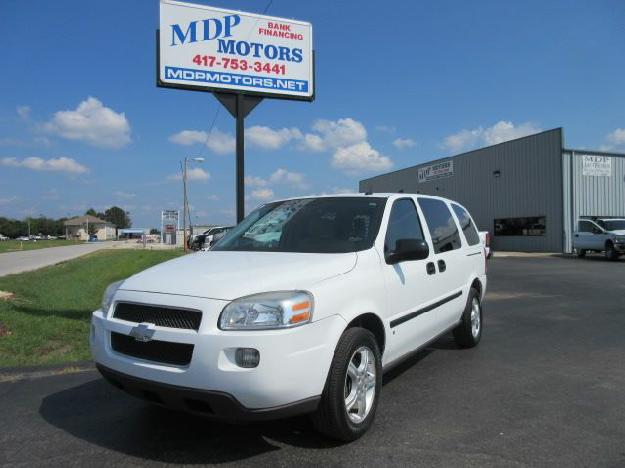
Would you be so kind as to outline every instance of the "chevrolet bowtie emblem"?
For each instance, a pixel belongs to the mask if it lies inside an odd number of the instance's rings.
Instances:
[[[155,332],[155,325],[151,323],[142,323],[132,328],[130,334],[136,341],[143,342],[147,342],[151,340]]]

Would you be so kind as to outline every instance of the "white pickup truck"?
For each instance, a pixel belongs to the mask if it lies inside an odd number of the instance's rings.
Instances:
[[[583,219],[578,221],[578,229],[574,232],[573,246],[579,257],[584,257],[587,252],[605,252],[605,256],[610,260],[617,260],[619,256],[625,254],[625,219],[613,219]]]

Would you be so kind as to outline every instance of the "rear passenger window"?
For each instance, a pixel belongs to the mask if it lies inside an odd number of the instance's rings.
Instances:
[[[432,238],[435,253],[440,253],[450,251],[461,247],[461,242],[458,229],[451,213],[448,208],[446,203],[437,199],[423,198],[419,198],[418,202],[424,216]]]
[[[593,231],[593,224],[587,221],[580,221],[579,224],[579,232],[585,232],[592,233]]]
[[[480,241],[478,232],[472,220],[466,210],[460,206],[456,204],[452,204],[452,207],[459,221],[460,226],[467,241],[470,246],[477,245]]]
[[[417,211],[413,201],[410,199],[401,199],[394,202],[390,215],[385,241],[385,252],[395,250],[397,239],[411,239],[424,240],[422,229],[418,217]]]

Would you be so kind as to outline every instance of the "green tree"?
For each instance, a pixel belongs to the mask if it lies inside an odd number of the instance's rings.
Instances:
[[[104,219],[116,225],[117,229],[122,229],[131,227],[132,223],[129,213],[125,211],[122,208],[115,206],[107,209],[104,214]]]
[[[98,214],[95,210],[94,208],[89,208],[85,213],[85,215],[97,216]]]
[[[156,228],[151,228],[150,231],[150,235],[160,235],[160,230]]]

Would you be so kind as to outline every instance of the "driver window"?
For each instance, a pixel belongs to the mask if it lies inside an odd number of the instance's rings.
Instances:
[[[389,219],[384,248],[385,252],[394,250],[398,239],[411,239],[424,240],[423,233],[414,202],[408,198],[395,201],[392,208]]]

